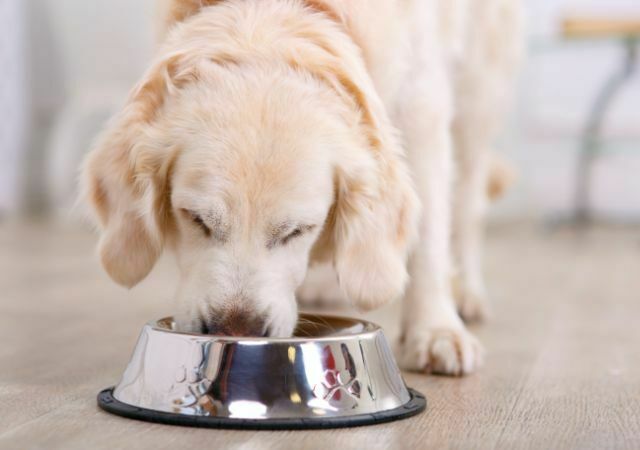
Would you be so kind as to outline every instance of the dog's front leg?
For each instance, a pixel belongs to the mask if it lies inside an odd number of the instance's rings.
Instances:
[[[418,242],[409,261],[410,281],[404,299],[402,322],[402,331],[399,343],[399,362],[405,369],[431,372],[450,375],[460,375],[472,372],[481,364],[482,349],[476,338],[468,332],[457,313],[450,286],[451,267],[450,252],[452,167],[451,118],[451,99],[447,77],[443,68],[413,75],[405,86],[406,91],[397,114],[397,123],[403,131],[407,147],[410,166],[423,207]]]
[[[482,267],[483,224],[487,201],[488,170],[490,161],[489,146],[492,137],[487,131],[487,120],[463,116],[456,120],[453,128],[454,150],[456,157],[457,179],[455,184],[453,204],[453,232],[452,251],[455,274],[452,278],[455,298],[460,315],[467,322],[484,320],[488,315],[488,305]]]

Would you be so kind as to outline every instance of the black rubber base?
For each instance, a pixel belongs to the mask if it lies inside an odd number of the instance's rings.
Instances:
[[[99,407],[110,413],[128,418],[163,424],[208,428],[284,430],[339,428],[378,424],[408,418],[426,410],[426,399],[421,393],[409,388],[411,399],[403,406],[390,410],[377,413],[340,417],[314,418],[254,419],[236,419],[219,417],[182,415],[145,409],[123,403],[113,398],[113,387],[104,390],[99,393],[97,399]]]

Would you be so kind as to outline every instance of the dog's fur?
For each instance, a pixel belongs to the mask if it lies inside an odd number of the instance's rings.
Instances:
[[[480,365],[482,350],[457,313],[470,320],[486,315],[485,291],[480,268],[481,223],[487,193],[502,189],[501,175],[489,183],[490,151],[518,53],[519,3],[511,0],[170,0],[167,9],[167,38],[156,59],[87,158],[83,171],[84,191],[101,225],[100,255],[107,272],[120,284],[132,287],[149,273],[165,246],[175,251],[181,275],[177,296],[182,309],[178,316],[183,328],[223,334],[288,336],[296,322],[295,290],[303,283],[309,264],[330,262],[342,292],[355,306],[368,310],[405,294],[399,361],[406,368],[450,374],[468,373]]]

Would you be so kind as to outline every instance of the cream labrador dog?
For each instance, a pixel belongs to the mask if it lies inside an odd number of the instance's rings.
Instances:
[[[83,167],[83,187],[102,230],[99,248],[102,264],[115,281],[131,288],[149,273],[165,247],[175,253],[180,271],[178,320],[184,329],[227,335],[289,336],[297,319],[296,290],[303,282],[310,264],[329,263],[342,293],[358,308],[370,309],[405,295],[399,361],[405,368],[457,375],[471,372],[481,364],[482,350],[459,316],[474,319],[485,314],[485,295],[480,268],[480,227],[490,166],[490,149],[518,53],[518,0],[171,0],[167,6],[168,34],[155,60],[89,154]],[[459,175],[454,182],[454,161]]]

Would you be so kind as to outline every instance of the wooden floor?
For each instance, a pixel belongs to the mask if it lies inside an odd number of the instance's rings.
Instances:
[[[118,381],[142,324],[149,319],[171,313],[172,271],[171,261],[163,261],[151,278],[130,292],[113,285],[99,268],[93,254],[94,237],[87,233],[49,224],[4,224],[0,228],[0,448],[147,449],[218,448],[250,449],[493,448],[529,448],[552,449],[579,448],[640,448],[640,229],[595,228],[580,236],[569,231],[543,232],[527,225],[491,229],[486,268],[493,296],[494,319],[475,330],[489,351],[486,365],[479,373],[463,379],[406,374],[407,383],[425,393],[429,400],[428,411],[417,417],[396,423],[352,429],[306,432],[266,432],[206,430],[156,425],[114,417],[99,410],[94,402],[97,391]],[[372,316],[385,325],[389,337],[396,335],[397,304]]]

